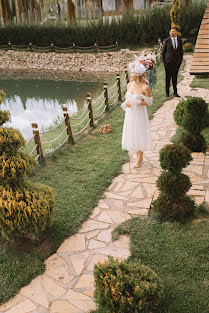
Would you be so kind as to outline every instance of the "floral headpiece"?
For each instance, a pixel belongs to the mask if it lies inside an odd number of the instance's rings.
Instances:
[[[129,64],[129,70],[134,69],[135,74],[139,76],[143,75],[148,69],[152,69],[156,60],[155,57],[150,54],[149,55],[141,57],[138,57],[135,55],[134,54],[135,60]]]

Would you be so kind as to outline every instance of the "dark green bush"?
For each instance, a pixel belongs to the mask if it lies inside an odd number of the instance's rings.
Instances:
[[[170,22],[170,16],[169,14],[170,8],[169,4],[162,7],[156,7],[146,10],[138,15],[135,15],[131,12],[126,12],[121,19],[116,20],[114,17],[110,23],[108,19],[87,22],[82,24],[78,22],[70,25],[7,25],[1,28],[0,29],[0,45],[6,45],[9,41],[13,44],[22,45],[31,43],[38,46],[48,46],[53,42],[56,46],[63,47],[67,47],[75,43],[80,46],[87,46],[92,45],[96,42],[100,45],[109,45],[118,41],[121,46],[128,45],[134,45],[156,43],[159,37],[163,39],[169,36]],[[183,2],[181,6],[181,13],[180,24],[183,37],[189,37],[193,36],[195,41],[205,9],[205,3],[204,2],[192,2],[189,7]]]
[[[96,264],[94,269],[95,287],[95,301],[99,308],[106,313],[118,312],[117,313],[149,312],[158,307],[164,297],[164,288],[161,280],[155,272],[147,266],[143,265],[140,261],[130,261],[132,262],[124,261],[120,262],[110,257],[107,262]]]
[[[160,162],[162,169],[172,171],[170,172],[178,173],[185,167],[189,164],[192,159],[191,153],[190,152],[187,148],[183,148],[181,144],[168,144],[160,150]]]
[[[193,52],[194,50],[194,45],[193,47],[192,43],[188,43],[190,42],[186,43],[183,45],[183,51],[186,52]]]
[[[170,144],[162,148],[160,152],[160,160],[161,166],[164,170],[158,178],[156,183],[159,190],[160,190],[160,194],[158,198],[152,202],[152,207],[162,220],[165,221],[185,223],[194,218],[195,214],[195,205],[194,201],[189,198],[186,193],[192,185],[188,176],[181,173],[182,168],[188,165],[191,160],[192,160],[191,153],[184,145],[178,144]]]
[[[188,99],[182,101],[178,104],[174,113],[174,119],[177,124],[183,128],[187,132],[183,132],[179,140],[181,142],[192,151],[198,151],[196,152],[204,151],[206,144],[204,138],[201,134],[201,131],[205,128],[209,126],[209,122],[208,105],[202,98],[196,97],[188,97]]]

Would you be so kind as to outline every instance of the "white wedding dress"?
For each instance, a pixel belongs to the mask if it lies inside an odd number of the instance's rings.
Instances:
[[[142,98],[148,105],[152,105],[152,97],[147,97],[142,94],[132,94],[127,90],[125,97],[125,101],[120,105],[125,112],[125,117],[123,129],[122,140],[122,149],[135,152],[140,151],[144,152],[145,151],[154,149],[153,148],[149,120],[146,106],[141,104]],[[126,103],[131,103],[131,108],[126,107]]]

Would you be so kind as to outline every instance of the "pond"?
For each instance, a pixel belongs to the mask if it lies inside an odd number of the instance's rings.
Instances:
[[[85,102],[87,92],[95,93],[98,89],[102,90],[103,86],[102,82],[70,81],[36,80],[38,79],[0,79],[0,89],[4,90],[6,94],[6,99],[1,106],[1,110],[9,110],[11,114],[11,122],[9,122],[5,125],[18,128],[26,139],[32,135],[31,122],[37,122],[40,130],[45,129],[54,123],[56,119],[63,116],[62,109],[62,105],[67,106],[70,114],[76,113],[78,109],[83,107]]]

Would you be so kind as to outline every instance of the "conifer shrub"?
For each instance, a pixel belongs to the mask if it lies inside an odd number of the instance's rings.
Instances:
[[[194,50],[194,45],[193,47],[192,43],[188,42],[184,44],[183,47],[183,51],[186,52],[193,52]]]
[[[101,311],[107,313],[111,313],[115,312],[119,313],[146,312],[151,312],[159,306],[164,297],[164,287],[162,281],[152,269],[144,265],[139,261],[127,261],[127,260],[120,262],[110,257],[103,263],[99,263],[94,267],[95,289],[95,301]]]
[[[178,104],[174,113],[174,119],[177,125],[181,126],[183,129],[183,131],[179,137],[178,141],[185,145],[190,151],[195,152],[200,152],[205,150],[206,145],[205,140],[201,133],[203,129],[209,126],[209,120],[208,105],[203,98],[195,97],[188,97],[188,100],[183,100]],[[175,141],[175,137],[174,139],[173,141]]]
[[[160,154],[160,163],[163,170],[156,183],[157,186],[160,191],[160,194],[158,198],[152,202],[152,207],[154,211],[158,213],[159,217],[164,221],[177,222],[181,223],[185,223],[194,218],[195,210],[195,204],[193,200],[188,196],[186,194],[192,185],[188,176],[182,173],[181,174],[182,169],[188,165],[192,159],[191,154],[188,148],[181,144],[169,144],[161,149]]]
[[[47,228],[51,226],[53,216],[54,200],[53,189],[44,185],[31,183],[30,181],[26,180],[26,176],[31,172],[35,164],[34,157],[28,155],[18,150],[25,144],[25,140],[19,131],[12,128],[0,127],[0,233],[2,237],[8,240],[14,241],[15,239],[27,237],[35,237]],[[0,111],[0,115],[1,127],[10,117],[9,112],[4,111]],[[0,90],[0,104],[5,97],[5,94]]]

